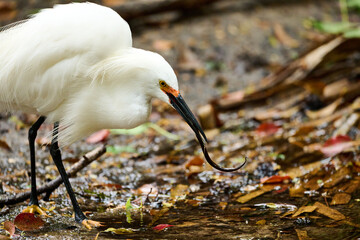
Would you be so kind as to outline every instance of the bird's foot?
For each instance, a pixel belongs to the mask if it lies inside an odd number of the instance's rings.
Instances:
[[[49,211],[47,209],[40,207],[36,205],[33,205],[29,206],[22,211],[24,213],[38,213],[38,214],[43,216],[50,217],[46,212],[47,211]]]
[[[91,230],[93,226],[94,227],[96,228],[104,225],[101,224],[101,222],[91,220],[87,219],[85,219],[80,223],[88,229]]]

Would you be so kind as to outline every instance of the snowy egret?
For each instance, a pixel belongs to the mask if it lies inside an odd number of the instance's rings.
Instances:
[[[127,23],[114,11],[109,8],[91,3],[73,3],[64,5],[57,5],[51,9],[44,9],[29,19],[4,28],[0,34],[0,111],[19,110],[41,116],[29,130],[29,140],[31,164],[31,192],[30,205],[37,209],[38,204],[35,175],[35,153],[34,142],[37,135],[37,131],[45,120],[54,124],[53,136],[50,148],[50,153],[64,182],[75,212],[75,220],[89,227],[98,223],[86,219],[78,204],[64,168],[58,143],[63,146],[68,145],[98,130],[106,128],[133,128],[146,121],[151,110],[151,99],[156,98],[169,103],[174,107],[194,131],[209,164],[218,170],[227,171],[234,171],[243,166],[225,170],[211,160],[205,147],[206,137],[199,124],[180,94],[178,88],[178,83],[175,73],[166,60],[158,54],[132,47],[131,31]]]

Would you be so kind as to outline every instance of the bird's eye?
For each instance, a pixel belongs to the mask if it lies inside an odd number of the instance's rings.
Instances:
[[[163,87],[165,87],[167,84],[163,81],[159,81],[160,85]]]

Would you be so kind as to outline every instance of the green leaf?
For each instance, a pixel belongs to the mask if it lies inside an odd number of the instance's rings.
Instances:
[[[348,8],[350,8],[360,10],[360,0],[348,0],[347,2]]]
[[[124,152],[132,153],[136,153],[137,152],[136,149],[131,146],[121,146],[115,145],[117,146],[108,146],[106,147],[106,151],[109,153],[118,154]]]
[[[147,128],[151,128],[153,129],[160,134],[172,140],[178,140],[181,138],[174,134],[173,134],[162,128],[156,124],[155,124],[151,122],[147,122],[149,123],[145,123],[135,128],[131,129],[114,129],[110,130],[111,135],[112,134],[121,135],[119,134],[128,135],[138,135],[143,133],[149,129]]]
[[[133,209],[133,207],[131,203],[131,198],[128,198],[128,199],[125,206],[126,208],[126,219],[128,220],[126,220],[129,224],[134,221],[132,219],[131,216],[131,209]]]
[[[155,124],[150,122],[149,124],[148,122],[148,126],[150,127],[162,135],[172,140],[179,140],[180,138],[180,137],[167,131],[159,126]]]
[[[110,130],[111,135],[112,134],[114,134],[121,135],[119,134],[126,135],[138,135],[144,133],[148,128],[147,124],[143,124],[135,128],[131,129],[114,129]]]
[[[357,28],[349,30],[344,33],[344,37],[349,38],[360,38],[360,28]]]
[[[351,29],[352,25],[351,23],[347,22],[326,22],[314,21],[313,23],[313,27],[318,30],[324,32],[332,34],[336,34],[343,33]]]

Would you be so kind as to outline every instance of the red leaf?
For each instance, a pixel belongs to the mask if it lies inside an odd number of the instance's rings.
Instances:
[[[263,183],[271,184],[274,183],[281,183],[285,181],[290,181],[291,179],[291,177],[289,176],[282,176],[274,175],[270,177],[265,177],[260,180],[262,184]]]
[[[15,231],[15,226],[13,222],[9,221],[5,221],[4,224],[4,229],[10,234],[10,238],[14,235]]]
[[[333,156],[343,151],[343,150],[352,146],[350,137],[346,135],[338,135],[338,136],[328,139],[323,145],[320,150],[321,150],[322,153],[327,156]]]
[[[106,140],[110,133],[111,132],[107,129],[103,129],[103,130],[98,131],[89,136],[86,140],[87,143],[98,143],[102,141]]]
[[[187,169],[188,169],[192,166],[203,166],[204,162],[204,160],[200,157],[196,156],[186,162],[185,167]]]
[[[265,136],[269,136],[275,134],[280,128],[281,127],[277,126],[273,123],[263,123],[256,129],[256,133],[260,136],[264,137]]]
[[[174,226],[175,225],[164,224],[160,224],[158,225],[152,228],[154,229],[152,230],[161,231],[167,228]]]
[[[39,217],[37,217],[32,213],[19,213],[21,214],[17,215],[14,221],[15,226],[19,229],[23,231],[31,231],[39,229],[43,226],[45,222]]]

